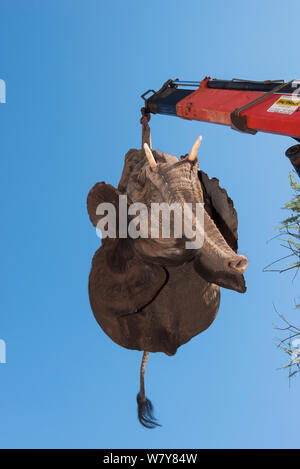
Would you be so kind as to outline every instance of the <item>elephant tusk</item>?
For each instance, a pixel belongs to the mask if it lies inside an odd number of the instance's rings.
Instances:
[[[201,141],[202,141],[202,136],[199,136],[195,143],[194,144],[189,154],[188,159],[191,162],[193,162],[197,156],[197,155]]]
[[[151,150],[150,149],[147,143],[144,143],[144,149],[148,160],[151,168],[152,170],[156,170],[157,166],[157,164]]]

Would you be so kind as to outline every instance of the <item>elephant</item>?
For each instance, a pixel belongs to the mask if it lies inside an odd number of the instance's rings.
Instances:
[[[220,305],[220,286],[242,293],[246,291],[244,276],[248,261],[246,256],[238,254],[238,221],[233,202],[216,178],[209,178],[206,173],[198,169],[199,162],[197,155],[202,137],[197,139],[190,152],[180,158],[151,148],[151,137],[147,137],[143,136],[142,149],[131,149],[126,153],[123,172],[117,188],[103,182],[97,182],[88,194],[87,203],[88,214],[93,225],[104,232],[105,210],[99,210],[102,204],[110,204],[116,217],[113,236],[102,236],[102,244],[93,257],[89,280],[89,295],[91,308],[96,320],[104,331],[114,342],[123,347],[144,352],[140,372],[140,390],[137,396],[139,422],[145,427],[153,428],[159,425],[154,416],[151,401],[145,396],[144,377],[146,364],[149,353],[162,352],[170,356],[174,355],[178,348],[209,327],[215,319]],[[203,208],[202,216],[203,226],[201,247],[186,248],[187,236],[175,237],[174,229],[168,237],[162,236],[162,226],[157,237],[145,236],[126,237],[120,230],[122,220],[120,206],[121,202],[126,205],[126,225],[134,220],[130,209],[135,203],[150,210],[153,204],[175,204],[179,206],[200,204]],[[189,212],[190,221],[197,231],[197,218],[193,210]],[[147,211],[146,222],[151,219]]]

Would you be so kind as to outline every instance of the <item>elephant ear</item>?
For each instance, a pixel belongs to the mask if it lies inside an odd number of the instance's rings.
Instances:
[[[97,214],[97,208],[100,204],[105,203],[112,203],[116,210],[119,205],[119,193],[115,187],[104,182],[97,182],[90,191],[87,198],[87,208],[90,219],[93,225],[96,226],[103,216]]]
[[[238,248],[238,217],[232,200],[228,195],[226,190],[220,187],[218,178],[209,178],[205,172],[199,170],[198,175],[203,191],[204,203],[204,207],[231,248],[236,252]]]
[[[135,253],[133,244],[134,240],[120,239],[108,239],[101,248],[96,251],[92,262],[92,266],[89,278],[89,296],[92,309],[97,321],[101,324],[101,317],[108,312],[119,316],[136,312],[153,300],[165,283],[167,279],[167,274],[164,268],[158,265],[146,263],[140,259]]]

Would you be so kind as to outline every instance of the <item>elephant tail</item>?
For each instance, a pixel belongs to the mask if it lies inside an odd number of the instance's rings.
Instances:
[[[138,413],[138,418],[141,424],[145,427],[151,429],[160,426],[153,414],[154,410],[153,406],[150,400],[146,398],[145,393],[144,379],[147,360],[148,360],[149,352],[144,351],[141,364],[140,373],[140,391],[137,395]]]

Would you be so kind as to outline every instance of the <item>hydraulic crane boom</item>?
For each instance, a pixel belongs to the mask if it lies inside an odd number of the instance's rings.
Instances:
[[[190,120],[195,120],[230,126],[234,129],[246,133],[255,134],[259,131],[289,136],[300,142],[300,80],[292,80],[286,83],[282,80],[258,82],[235,79],[231,80],[219,80],[206,77],[200,82],[193,82],[174,80],[168,80],[159,91],[149,90],[141,96],[146,103],[142,113],[164,114],[176,116]],[[300,144],[289,147],[286,153],[300,177]],[[151,92],[151,97],[145,98]]]

